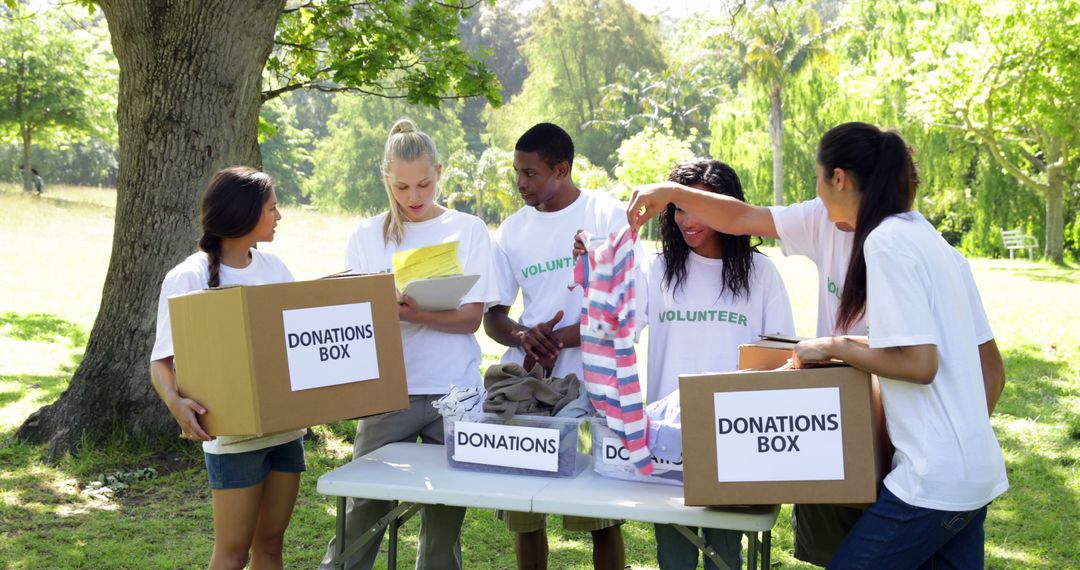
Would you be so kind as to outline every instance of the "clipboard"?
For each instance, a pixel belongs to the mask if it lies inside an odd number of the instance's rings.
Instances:
[[[760,334],[758,335],[761,340],[772,341],[784,343],[796,344],[801,341],[806,340],[811,340],[813,337],[806,337],[782,335],[778,333],[774,333],[770,334]]]
[[[479,279],[479,274],[468,274],[413,280],[407,285],[403,293],[413,298],[421,309],[431,311],[458,309],[461,300]]]

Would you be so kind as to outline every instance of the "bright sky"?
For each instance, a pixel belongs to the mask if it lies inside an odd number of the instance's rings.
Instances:
[[[676,18],[682,18],[701,11],[714,11],[719,9],[719,0],[626,0],[632,5],[643,13],[651,15],[659,15],[664,14]]]
[[[626,0],[641,12],[651,15],[666,15],[676,18],[682,18],[699,11],[710,11],[719,9],[720,0]],[[30,9],[36,10],[52,4],[57,4],[59,0],[29,0]],[[527,0],[523,2],[526,6],[539,5],[543,0]]]
[[[700,11],[717,11],[723,3],[723,0],[627,0],[627,2],[643,13],[650,15],[665,15],[675,18],[682,18]],[[522,0],[521,9],[530,9],[541,5],[543,0]]]

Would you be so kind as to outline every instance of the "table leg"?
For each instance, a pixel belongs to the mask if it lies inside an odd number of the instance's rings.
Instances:
[[[762,546],[762,569],[764,570],[770,568],[771,560],[771,531],[765,531],[763,535]]]
[[[423,504],[407,503],[395,504],[391,511],[381,518],[370,528],[349,545],[344,544],[345,515],[345,498],[338,497],[337,538],[333,563],[337,568],[343,568],[346,560],[354,556],[362,547],[389,527],[391,531],[390,554],[396,564],[397,546],[397,530],[399,526],[408,520],[423,508]]]
[[[757,568],[758,564],[758,533],[754,532],[748,532],[747,535],[748,539],[747,554],[747,569]]]
[[[720,558],[719,554],[698,535],[690,531],[685,525],[673,524],[672,526],[690,542],[702,552],[704,556],[712,560],[720,570],[731,570],[729,566]]]
[[[388,563],[388,570],[397,570],[398,538],[399,519],[396,516],[389,521],[389,526]],[[392,501],[392,505],[396,508],[398,505],[398,501]]]
[[[337,501],[335,549],[335,568],[344,569],[345,560],[343,556],[345,549],[344,541],[345,533],[346,511],[346,504],[347,498],[338,496]]]

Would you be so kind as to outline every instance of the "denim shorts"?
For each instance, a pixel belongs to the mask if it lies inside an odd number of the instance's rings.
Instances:
[[[205,460],[212,490],[243,488],[261,483],[271,471],[300,473],[306,470],[306,464],[303,445],[303,436],[295,440],[266,448],[234,454],[220,454],[204,453]]]

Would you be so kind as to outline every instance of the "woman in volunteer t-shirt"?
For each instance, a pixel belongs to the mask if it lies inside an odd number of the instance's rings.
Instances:
[[[666,400],[676,406],[679,374],[736,371],[739,345],[757,341],[762,333],[794,334],[794,326],[789,299],[781,277],[772,262],[752,246],[749,237],[718,233],[687,212],[670,203],[660,216],[661,252],[647,259],[638,274],[638,321],[649,326],[647,400],[651,404]],[[696,159],[678,164],[668,177],[671,181],[706,192],[718,193],[744,201],[743,189],[736,173],[727,165],[716,160]],[[662,570],[697,567],[698,549],[669,524],[655,526],[658,564]],[[741,568],[741,532],[702,528],[703,538],[731,568]],[[656,437],[649,444],[654,453],[677,459],[681,443],[676,433],[674,438]],[[711,559],[705,558],[705,568],[716,568]]]
[[[385,146],[382,168],[390,206],[389,211],[360,222],[348,241],[345,260],[349,270],[356,273],[390,272],[395,252],[456,242],[459,260],[466,274],[479,274],[479,279],[464,297],[456,310],[424,311],[408,296],[401,297],[399,312],[410,408],[359,420],[353,455],[356,459],[389,443],[404,441],[444,444],[443,418],[431,405],[448,392],[450,385],[469,387],[480,386],[481,351],[474,334],[481,324],[485,306],[500,299],[493,276],[492,247],[486,223],[475,216],[448,209],[436,203],[442,167],[434,140],[403,118],[392,127]],[[460,530],[465,516],[465,508],[429,504],[422,509],[418,568],[461,568]],[[345,535],[350,541],[360,536],[393,508],[390,501],[348,500]],[[381,536],[367,543],[345,567],[372,568],[381,543]],[[329,568],[336,544],[332,539],[321,566]]]
[[[168,297],[223,285],[252,285],[294,281],[290,271],[276,256],[252,248],[258,242],[273,241],[277,222],[281,219],[272,182],[268,175],[249,167],[235,167],[219,171],[210,182],[200,202],[202,234],[197,251],[166,274],[159,299],[155,345],[151,357],[152,384],[181,427],[181,437],[202,442],[212,493],[214,520],[214,545],[210,568],[243,568],[250,558],[253,567],[282,567],[282,542],[299,492],[300,474],[306,469],[302,439],[304,429],[252,438],[224,436],[213,438],[201,427],[197,418],[208,411],[199,403],[183,396],[176,386]]]
[[[839,334],[866,335],[866,326],[863,318],[856,318],[844,332],[835,327],[853,243],[853,228],[848,222],[832,221],[821,198],[785,206],[762,207],[749,204],[724,195],[701,191],[672,181],[666,181],[636,187],[627,212],[632,228],[640,228],[646,221],[664,211],[668,204],[674,204],[684,211],[694,214],[701,223],[723,233],[777,238],[784,255],[801,255],[810,258],[818,268],[818,311],[816,335],[820,337]],[[861,509],[845,505],[794,505],[792,513],[794,535],[794,553],[796,558],[821,566],[826,566],[862,513]],[[978,348],[984,374],[983,378],[988,410],[992,412],[1004,386],[1005,379],[999,349],[990,334]],[[978,294],[972,278],[966,283],[970,297],[978,299]],[[959,263],[967,264],[961,257]]]
[[[889,436],[896,450],[878,500],[862,515],[829,565],[836,568],[910,568],[926,566],[980,569],[984,564],[984,523],[988,504],[1008,488],[1003,455],[986,413],[988,407],[979,347],[991,338],[979,298],[972,291],[970,270],[961,257],[913,207],[918,181],[910,151],[898,134],[863,123],[846,123],[828,131],[819,144],[816,163],[817,191],[832,221],[853,226],[853,248],[839,306],[837,328],[842,331],[865,316],[869,339],[833,336],[798,343],[795,350],[796,367],[836,358],[879,376]]]

